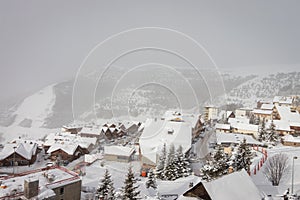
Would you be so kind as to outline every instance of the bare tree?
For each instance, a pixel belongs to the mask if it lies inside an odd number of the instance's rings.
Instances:
[[[277,154],[269,158],[267,161],[263,172],[268,179],[272,184],[274,186],[278,186],[280,181],[286,172],[288,168],[288,156],[285,154],[279,153],[281,154]]]

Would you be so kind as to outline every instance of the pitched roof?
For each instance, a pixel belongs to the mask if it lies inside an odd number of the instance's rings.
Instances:
[[[285,120],[291,122],[296,122],[300,123],[300,116],[298,112],[299,111],[293,112],[290,111],[292,110],[288,107],[284,106],[278,106],[277,104],[276,109],[277,110],[281,120]]]
[[[67,133],[53,133],[51,134],[50,134],[46,137],[44,145],[47,146],[51,146],[57,144],[68,144],[72,145],[73,144],[77,144],[81,146],[83,148],[88,148],[91,144],[95,145],[97,141],[97,139],[96,138],[82,137],[78,135],[75,135]]]
[[[191,148],[192,132],[192,128],[190,124],[185,122],[179,122],[157,119],[159,120],[151,119],[146,120],[144,129],[142,134],[139,140],[141,151],[143,156],[147,158],[154,163],[156,163],[156,156],[164,144],[168,145],[173,144],[177,148],[180,144],[183,148],[184,153]]]
[[[37,148],[38,145],[35,143],[20,143],[22,142],[14,144],[10,143],[6,144],[0,153],[0,159],[4,159],[8,157],[14,153],[15,152],[24,158],[28,160],[29,160],[33,157],[32,156],[36,154]]]
[[[291,131],[290,127],[290,123],[288,121],[284,120],[273,120],[273,122],[275,126],[275,130],[282,131]],[[271,123],[271,121],[270,121],[266,123],[266,126],[267,128],[270,127]]]
[[[201,182],[194,186],[195,187],[199,187],[199,185],[203,184],[203,186],[206,190],[211,199],[216,200],[230,200],[234,199],[245,200],[257,200],[262,198],[262,197],[259,191],[255,185],[252,181],[250,177],[244,169],[243,170],[229,174],[215,180],[213,180],[209,182]],[[184,194],[185,197],[188,192],[194,188],[192,188]]]
[[[62,150],[63,151],[69,155],[73,155],[74,154],[76,150],[79,145],[77,144],[66,144],[56,143],[52,145],[47,151],[47,153],[51,153],[58,150]]]
[[[210,182],[203,182],[203,184],[211,198],[211,199],[216,200],[232,200],[232,196],[236,199],[249,200],[257,199],[261,199],[261,196],[259,191],[255,185],[252,181],[250,177],[245,170],[240,170],[242,171],[231,173],[233,174],[226,175],[218,179],[214,180]]]

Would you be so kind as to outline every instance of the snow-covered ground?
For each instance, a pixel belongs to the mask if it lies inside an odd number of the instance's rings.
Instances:
[[[85,175],[82,177],[82,181],[83,191],[91,191],[95,190],[98,186],[100,181],[103,177],[106,168],[108,169],[112,177],[116,191],[120,191],[120,190],[124,185],[124,181],[126,176],[128,172],[128,167],[131,165],[133,168],[134,173],[137,180],[137,185],[139,185],[139,189],[142,197],[149,196],[153,196],[157,193],[151,189],[147,189],[145,185],[147,178],[141,177],[140,174],[140,168],[141,166],[139,161],[135,161],[130,163],[124,163],[108,161],[104,161],[104,166],[100,166],[102,161],[97,161],[91,165],[83,168],[82,170],[85,171]],[[200,178],[196,176],[191,175],[191,176],[185,178],[181,178],[174,181],[165,181],[157,180],[158,188],[157,192],[161,195],[171,195],[178,196],[182,194],[189,189],[189,184],[192,182],[194,185],[199,182]],[[82,195],[87,198],[88,194]]]
[[[298,159],[295,159],[294,165],[295,169],[294,180],[294,193],[299,194],[300,194],[300,157],[299,159],[300,152],[300,148],[295,147],[279,146],[272,149],[268,149],[268,158],[275,154],[279,153],[283,153],[286,154],[289,158],[289,164],[290,164],[289,168],[287,172],[280,182],[279,186],[272,186],[263,173],[264,167],[266,166],[262,165],[264,166],[258,171],[256,175],[251,175],[252,179],[260,191],[264,193],[265,194],[272,194],[272,196],[278,196],[283,194],[288,188],[291,190],[292,178],[292,159],[294,156],[298,156]]]

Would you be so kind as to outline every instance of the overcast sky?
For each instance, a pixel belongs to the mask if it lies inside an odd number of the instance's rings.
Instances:
[[[262,69],[266,71],[283,70],[285,66],[290,70],[298,70],[300,61],[300,0],[269,0],[227,1],[223,0],[217,1],[142,1],[68,1],[54,0],[42,1],[38,0],[34,1],[30,0],[25,1],[3,0],[0,3],[0,92],[0,98],[3,99],[34,91],[49,84],[69,79],[74,77],[78,68],[90,50],[97,44],[113,34],[132,28],[148,26],[171,28],[185,33],[194,38],[207,49],[221,69],[225,71],[238,70],[246,72],[255,69]]]

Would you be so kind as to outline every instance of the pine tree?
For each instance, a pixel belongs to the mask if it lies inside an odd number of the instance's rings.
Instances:
[[[167,158],[167,160],[164,171],[164,180],[174,180],[176,179],[175,170],[176,167],[174,162],[175,154],[175,148],[173,144],[171,144],[170,147]]]
[[[205,165],[201,168],[202,176],[203,179],[209,181],[213,179],[217,178],[226,174],[227,174],[229,165],[226,163],[228,162],[228,158],[227,154],[225,154],[223,149],[221,145],[217,145],[216,149],[215,150],[212,155],[211,159],[207,161]]]
[[[276,144],[278,142],[279,138],[279,136],[275,129],[276,127],[272,119],[269,129],[268,138],[269,143],[270,142],[272,142]]]
[[[166,165],[171,164],[174,159],[175,155],[175,148],[174,144],[171,144],[169,148],[167,159],[167,161]]]
[[[190,173],[190,164],[188,160],[183,153],[183,150],[181,145],[180,145],[177,150],[174,158],[175,172],[174,171],[176,179],[179,178],[188,176]]]
[[[164,143],[163,148],[159,156],[159,158],[156,168],[156,177],[163,180],[164,178],[164,174],[165,164],[167,163],[165,163],[167,155],[166,144],[165,145]]]
[[[151,188],[151,186],[154,190],[155,189],[157,188],[156,179],[152,169],[150,169],[148,176],[148,180],[146,182],[146,188]]]
[[[108,170],[106,168],[103,179],[101,180],[98,188],[96,193],[96,197],[100,199],[107,200],[113,200],[115,196],[114,190],[113,183],[111,179],[111,175],[110,175]]]
[[[264,118],[261,125],[259,132],[259,136],[258,140],[261,141],[266,141],[267,140],[267,136],[268,134],[266,130],[265,123],[265,118]]]
[[[132,170],[132,166],[130,166],[128,170],[128,173],[124,182],[125,185],[123,189],[123,193],[122,200],[136,200],[141,198],[139,196],[140,192],[141,191],[137,191],[138,187],[138,186],[134,185],[136,184],[136,181]]]
[[[249,146],[246,142],[246,139],[244,138],[243,142],[240,143],[237,149],[237,150],[234,161],[234,167],[236,171],[240,170],[244,168],[247,172],[248,170],[249,172],[251,163],[252,155],[251,150]]]

